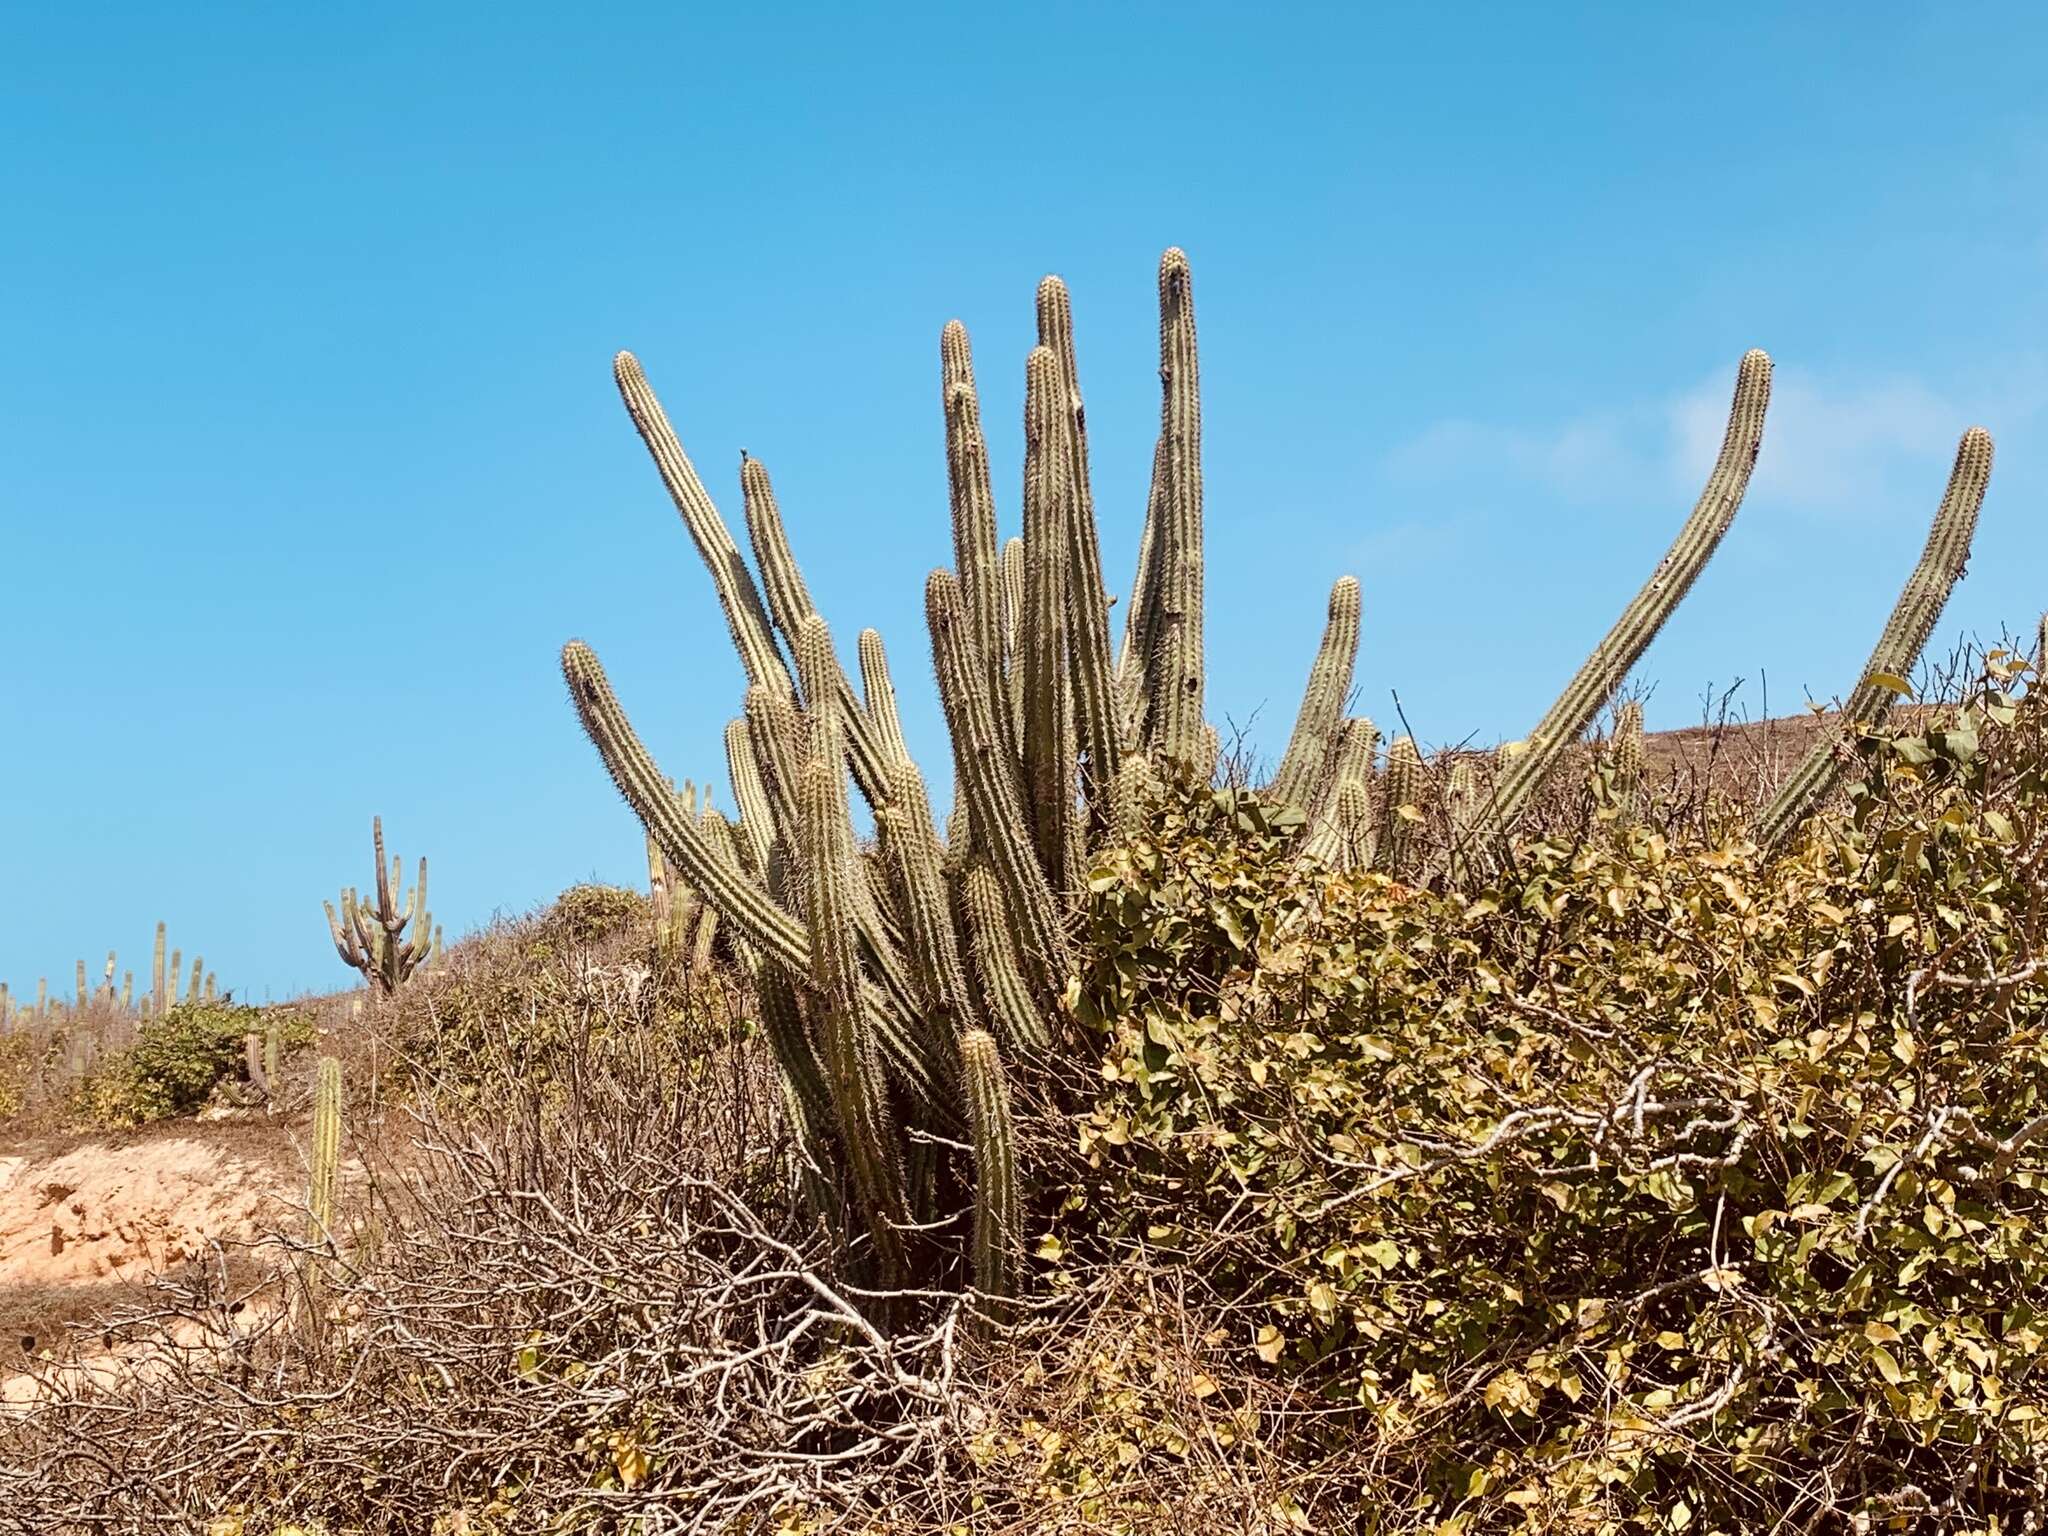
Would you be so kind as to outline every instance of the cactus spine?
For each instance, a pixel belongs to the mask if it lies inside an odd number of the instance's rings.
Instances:
[[[1920,559],[1899,594],[1893,610],[1841,714],[1847,730],[1866,728],[1880,723],[1906,682],[1954,587],[1964,572],[1992,466],[1993,446],[1988,432],[1974,427],[1964,433]],[[1755,840],[1767,853],[1783,849],[1806,819],[1837,786],[1849,762],[1833,732],[1819,740],[1781,786],[1759,820]]]
[[[975,1175],[972,1265],[976,1289],[987,1296],[1001,1298],[1014,1294],[1016,1254],[1020,1243],[1020,1207],[1016,1161],[1016,1143],[1008,1085],[996,1041],[985,1031],[971,1030],[960,1037],[959,1053],[968,1106]]]

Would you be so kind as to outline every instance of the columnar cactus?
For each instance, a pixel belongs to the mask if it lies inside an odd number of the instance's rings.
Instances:
[[[1993,444],[1985,430],[1971,427],[1961,438],[1944,496],[1938,506],[1922,556],[1907,581],[1854,689],[1839,714],[1847,730],[1864,729],[1880,724],[1897,695],[1907,690],[1908,678],[1966,564],[1992,466]],[[1805,820],[1839,782],[1850,761],[1836,735],[1818,740],[1781,786],[1758,822],[1756,841],[1767,853],[1785,847]]]
[[[435,929],[426,907],[427,865],[424,856],[419,860],[417,880],[409,898],[402,899],[402,862],[394,855],[387,870],[380,817],[373,817],[373,844],[377,884],[375,909],[359,902],[355,887],[343,888],[339,915],[331,903],[324,903],[330,932],[340,958],[363,975],[373,992],[389,997],[424,964],[433,946]]]
[[[331,1241],[338,1213],[338,1202],[342,1109],[342,1074],[339,1060],[330,1056],[319,1059],[314,1096],[309,1204],[313,1242],[324,1244]]]
[[[1015,1136],[1008,1087],[997,1042],[986,1031],[970,1030],[959,1038],[959,1053],[969,1111],[975,1178],[972,1242],[972,1270],[975,1288],[990,1297],[1006,1297],[1014,1292],[1016,1255],[1021,1235]]]
[[[1506,763],[1488,804],[1497,827],[1509,828],[1530,797],[1609,700],[1704,569],[1738,511],[1760,448],[1773,368],[1767,354],[1753,349],[1741,359],[1728,420],[1717,458],[1700,497],[1676,539],[1643,586],[1530,735],[1525,750]]]
[[[1359,637],[1360,613],[1360,586],[1355,577],[1342,577],[1331,591],[1324,635],[1313,664],[1290,741],[1270,792],[1278,800],[1307,809],[1312,795],[1320,785],[1342,723],[1343,712],[1350,693]]]
[[[166,924],[160,920],[156,928],[152,976],[153,980],[151,999],[153,1016],[162,1017],[168,1009],[169,1002],[166,973]]]
[[[1614,803],[1624,824],[1633,820],[1638,813],[1645,763],[1644,720],[1641,700],[1629,699],[1617,711],[1613,733],[1609,748],[1610,785]]]
[[[927,1281],[934,1265],[996,1278],[983,1245],[949,1255],[903,1228],[971,1172],[945,1160],[970,1135],[979,1227],[1016,1209],[1013,1133],[980,1089],[1010,1073],[1045,1073],[1069,1035],[1064,1002],[1075,967],[1071,940],[1091,844],[1141,837],[1162,788],[1212,775],[1217,733],[1204,717],[1203,492],[1198,354],[1188,259],[1172,249],[1159,267],[1161,417],[1137,565],[1113,662],[1070,294],[1056,277],[1038,288],[1037,345],[1026,360],[1023,536],[1003,542],[970,340],[957,321],[940,335],[940,383],[953,566],[928,575],[924,609],[954,775],[953,811],[941,838],[923,775],[911,762],[880,636],[860,634],[858,692],[836,656],[801,571],[765,464],[742,455],[740,479],[751,568],[631,353],[614,361],[620,395],[709,573],[742,668],[742,712],[724,728],[724,753],[739,817],[733,825],[684,805],[640,740],[588,645],[569,642],[562,669],[582,725],[673,885],[699,896],[754,986],[762,1027],[781,1068],[806,1184],[823,1213],[854,1212],[882,1274]],[[1422,878],[1417,834],[1427,781],[1412,739],[1396,741],[1381,785],[1374,726],[1342,719],[1357,662],[1360,591],[1351,577],[1337,582],[1289,747],[1266,794],[1304,812],[1298,850],[1338,865]],[[1701,498],[1668,554],[1517,755],[1501,759],[1483,796],[1459,777],[1452,811],[1476,841],[1505,834],[1545,775],[1603,707],[1705,564],[1739,506],[1760,441],[1771,364],[1754,352],[1742,359],[1723,447]],[[846,798],[849,778],[873,812],[879,850],[857,852]]]
[[[1395,738],[1389,747],[1376,865],[1400,880],[1413,874],[1412,856],[1416,828],[1422,823],[1425,794],[1425,775],[1417,746],[1411,737],[1405,735]]]

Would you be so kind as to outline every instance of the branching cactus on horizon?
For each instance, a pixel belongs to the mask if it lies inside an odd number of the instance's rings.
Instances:
[[[394,855],[387,870],[380,816],[373,818],[373,843],[377,885],[374,909],[360,901],[354,886],[343,888],[339,914],[332,903],[324,903],[331,936],[341,959],[362,974],[374,993],[392,996],[426,961],[438,946],[438,932],[426,907],[427,860],[419,859],[417,880],[409,898],[402,898],[402,861]]]
[[[1095,850],[1142,838],[1161,792],[1214,774],[1217,734],[1205,714],[1202,420],[1191,270],[1176,248],[1158,268],[1160,419],[1136,568],[1113,658],[1071,295],[1051,276],[1036,292],[1037,343],[1026,362],[1021,537],[1003,541],[969,334],[956,320],[940,332],[940,400],[954,566],[928,575],[924,599],[933,670],[951,745],[954,806],[945,830],[935,825],[926,778],[909,759],[880,635],[861,632],[857,692],[816,611],[765,464],[743,454],[740,477],[751,568],[632,353],[614,359],[619,393],[709,574],[741,665],[741,706],[722,743],[740,819],[705,818],[680,799],[638,737],[589,645],[569,642],[562,671],[583,726],[668,872],[716,913],[758,997],[817,1209],[884,1278],[1011,1287],[1016,1269],[980,1238],[946,1246],[963,1208],[932,1209],[947,1190],[975,1189],[976,1230],[1015,1232],[1015,1134],[986,1087],[1042,1088],[1059,1052],[1085,1049],[1063,1003],[1075,969],[1072,933]],[[1427,868],[1417,834],[1430,785],[1413,740],[1401,738],[1377,777],[1378,733],[1367,720],[1345,720],[1359,645],[1360,583],[1338,579],[1287,751],[1264,795],[1296,809],[1300,858],[1344,869],[1377,868],[1411,881],[1454,878],[1452,867]],[[1608,702],[1697,578],[1734,518],[1760,447],[1772,364],[1757,351],[1742,358],[1722,447],[1699,500],[1665,557],[1519,751],[1502,755],[1484,792],[1460,794],[1456,879],[1488,867],[1482,850],[1505,843],[1537,790]],[[1885,657],[1909,667],[1933,619],[1931,578],[1888,635]],[[854,857],[847,779],[875,816],[879,854]],[[1788,789],[1793,828],[1830,782],[1809,774]]]

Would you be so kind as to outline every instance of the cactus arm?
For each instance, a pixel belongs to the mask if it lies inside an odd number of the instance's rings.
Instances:
[[[1164,758],[1190,772],[1200,759],[1204,700],[1203,641],[1203,507],[1198,359],[1190,273],[1185,254],[1177,248],[1166,251],[1159,270],[1161,414],[1161,506],[1153,558],[1158,562],[1156,631],[1149,683],[1147,734],[1149,744]]]
[[[1308,680],[1290,741],[1271,789],[1276,799],[1304,809],[1313,804],[1324,778],[1339,733],[1343,710],[1349,696],[1358,646],[1360,619],[1360,588],[1356,577],[1344,576],[1331,588],[1325,629]]]
[[[746,720],[742,718],[727,722],[724,737],[729,778],[740,815],[740,833],[750,868],[757,875],[768,867],[769,849],[776,836],[776,826],[770,800],[755,757],[751,735]]]
[[[692,817],[688,817],[633,729],[590,647],[577,640],[564,647],[562,669],[581,722],[619,792],[684,880],[718,911],[723,922],[796,975],[809,975],[813,966],[807,930],[756,880],[712,846]],[[940,1124],[957,1124],[959,1111],[950,1101],[941,1075],[934,1072],[919,1043],[901,1027],[901,1001],[870,982],[865,1004],[878,1020],[878,1030],[892,1067],[916,1103]]]
[[[1375,866],[1402,880],[1410,874],[1416,818],[1403,812],[1420,811],[1424,797],[1424,771],[1417,748],[1411,736],[1395,737],[1388,750],[1386,778]]]
[[[1075,724],[1098,812],[1124,754],[1109,636],[1108,597],[1102,571],[1099,535],[1091,484],[1084,403],[1079,382],[1071,299],[1063,280],[1050,275],[1041,282],[1037,296],[1038,340],[1056,359],[1069,422],[1065,435],[1068,457],[1065,526],[1069,638]]]
[[[970,808],[973,844],[989,858],[1007,903],[1034,993],[1042,1004],[1051,1004],[1063,991],[1070,956],[1050,887],[1033,854],[1019,797],[1019,786],[972,648],[960,586],[951,573],[939,569],[927,579],[927,612],[940,691],[954,746],[957,771]]]
[[[1622,705],[1617,713],[1610,751],[1613,793],[1621,822],[1626,826],[1634,821],[1640,808],[1645,762],[1644,718],[1641,700],[1631,699]]]
[[[1946,488],[1919,561],[1901,591],[1885,627],[1841,713],[1845,729],[1873,726],[1884,719],[1896,694],[1884,678],[1905,679],[1915,665],[1955,585],[1964,572],[1992,466],[1993,446],[1988,432],[1972,427],[1961,438]],[[1835,788],[1848,764],[1836,731],[1818,740],[1773,797],[1758,822],[1755,842],[1768,854],[1784,849],[1808,816]]]
[[[887,661],[885,648],[880,633],[871,628],[860,631],[857,644],[865,713],[872,722],[878,744],[889,765],[890,793],[893,797],[894,765],[911,760],[899,713],[897,699]]]
[[[994,696],[1001,704],[998,722],[1010,732],[1012,754],[1022,770],[1021,744],[1024,728],[1024,698],[1023,635],[1027,585],[1027,563],[1025,541],[1020,537],[1008,540],[1002,551],[1003,619],[1003,656],[999,688]]]
[[[1032,350],[1027,364],[1024,503],[1026,564],[1021,647],[1024,717],[1021,737],[1027,812],[1040,866],[1059,891],[1076,889],[1081,878],[1068,851],[1077,841],[1074,771],[1076,749],[1066,631],[1068,573],[1064,530],[1070,461],[1065,437],[1071,424],[1056,354],[1042,345]]]
[[[990,468],[973,368],[970,338],[957,319],[944,326],[941,339],[942,395],[945,419],[949,494],[954,553],[974,644],[992,697],[1003,697],[1006,648],[1004,557],[1000,547]]]
[[[758,587],[729,531],[680,444],[636,357],[622,350],[614,359],[614,374],[620,395],[711,577],[737,651],[750,685],[788,688],[792,680],[776,644]]]
[[[857,877],[838,736],[836,701],[828,695],[814,706],[811,755],[801,772],[799,802],[812,965],[809,977],[820,1008],[822,1056],[842,1144],[885,1283],[901,1284],[909,1272],[902,1231],[910,1223],[904,1172],[890,1122],[887,1098],[863,1004],[855,927],[854,890]],[[798,667],[804,672],[818,629],[805,629]]]
[[[750,538],[767,592],[770,612],[794,653],[803,624],[817,615],[793,554],[765,464],[753,458],[742,463],[743,504]],[[876,807],[886,798],[887,755],[871,722],[857,705],[848,678],[835,657],[820,685],[834,691],[840,703],[841,737],[847,748],[848,760],[866,801]]]
[[[1146,512],[1141,534],[1132,589],[1127,602],[1124,631],[1117,662],[1116,682],[1126,744],[1135,745],[1142,730],[1146,700],[1149,695],[1148,675],[1156,626],[1157,570],[1156,537],[1164,469],[1163,443],[1155,445]]]
[[[1334,749],[1325,783],[1309,816],[1309,830],[1302,846],[1306,856],[1342,869],[1370,868],[1379,844],[1378,831],[1371,817],[1372,788],[1380,733],[1370,718],[1358,717],[1345,722]]]
[[[803,927],[766,892],[714,854],[693,819],[685,813],[642,744],[613,693],[594,652],[574,640],[563,651],[564,676],[584,728],[619,791],[682,877],[768,954],[800,974],[810,971],[810,953]]]
[[[313,1241],[324,1244],[331,1240],[338,1213],[338,1202],[342,1101],[342,1075],[339,1060],[330,1056],[319,1060],[315,1089],[309,1205]]]
[[[919,977],[928,995],[944,1010],[956,1031],[968,1028],[979,1022],[980,1013],[962,961],[943,872],[942,855],[924,782],[915,766],[906,757],[892,765],[890,805],[877,819],[883,846],[905,905],[912,952]]]
[[[795,783],[798,760],[797,719],[791,695],[769,687],[750,687],[745,694],[744,713],[752,746],[752,755],[773,813],[769,825],[779,833],[793,836],[795,825]]]
[[[156,927],[153,962],[152,1006],[154,1016],[162,1017],[168,1005],[165,956],[166,934],[166,924],[160,920]]]
[[[975,1170],[972,1264],[977,1290],[987,1297],[1002,1298],[1014,1294],[1016,1254],[1020,1246],[1020,1221],[1015,1134],[1008,1086],[996,1041],[985,1031],[973,1030],[960,1037],[959,1053],[968,1104]]]
[[[1526,749],[1506,764],[1491,801],[1494,828],[1505,832],[1564,753],[1578,739],[1620,685],[1707,564],[1740,507],[1760,447],[1770,389],[1771,361],[1761,350],[1751,350],[1741,360],[1722,444],[1704,489],[1676,539],[1645,583],[1528,738]]]
[[[961,876],[960,903],[970,941],[970,948],[990,1016],[1002,1037],[1016,1051],[1043,1052],[1050,1047],[1050,1033],[1018,961],[1018,943],[1009,923],[999,882],[987,865],[978,860],[966,866]]]
[[[1158,786],[1148,761],[1141,752],[1126,754],[1112,781],[1110,789],[1108,825],[1109,835],[1118,846],[1129,847],[1141,839],[1149,826]]]

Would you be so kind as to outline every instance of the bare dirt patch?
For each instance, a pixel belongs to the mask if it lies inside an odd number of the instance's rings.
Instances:
[[[144,1299],[149,1278],[195,1262],[213,1262],[253,1273],[260,1263],[252,1248],[265,1235],[291,1223],[303,1195],[304,1177],[297,1155],[281,1127],[180,1124],[148,1132],[47,1146],[0,1156],[0,1376],[10,1376],[42,1351],[60,1349],[69,1330]]]

